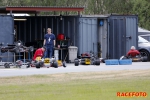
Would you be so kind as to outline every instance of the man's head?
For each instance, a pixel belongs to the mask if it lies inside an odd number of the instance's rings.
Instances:
[[[43,45],[42,50],[45,51],[46,49],[45,45],[44,47]]]
[[[50,34],[51,34],[51,28],[47,28],[47,33]]]
[[[135,50],[135,46],[131,46],[131,50]]]

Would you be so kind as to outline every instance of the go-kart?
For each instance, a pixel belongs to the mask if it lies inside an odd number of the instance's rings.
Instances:
[[[120,60],[125,59],[132,59],[132,62],[147,62],[147,56],[146,56],[137,55],[133,57],[129,56],[122,56],[120,59]]]
[[[48,67],[46,68],[52,67],[57,68],[61,66],[66,67],[65,63],[63,61],[63,64],[60,60],[56,60],[54,57],[50,59],[51,58],[47,58],[43,59],[40,57],[36,57],[36,60],[31,62],[31,66],[34,67],[39,68],[44,67]]]
[[[34,51],[34,47],[33,46],[29,46],[29,47],[23,45],[23,44],[20,40],[14,43],[15,44],[10,44],[6,46],[2,46],[0,49],[2,54],[3,53],[7,52],[9,52],[7,51],[16,53],[23,52],[30,52]]]
[[[81,58],[80,56],[81,59],[76,58],[74,61],[75,66],[78,66],[79,64],[84,65],[100,65],[100,61],[99,58],[98,58],[92,54],[93,55],[86,53],[81,54]]]

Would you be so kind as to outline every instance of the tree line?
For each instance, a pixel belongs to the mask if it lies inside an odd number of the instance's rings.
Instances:
[[[61,6],[78,7],[84,7],[84,11],[81,13],[87,15],[107,14],[115,13],[120,14],[127,15],[131,15],[133,14],[138,15],[138,26],[139,26],[146,29],[150,30],[150,0],[0,0],[0,6],[59,6],[57,7]],[[67,12],[67,14],[74,14],[74,12]],[[50,12],[47,14],[54,14],[54,12]],[[46,14],[44,12],[40,14]]]

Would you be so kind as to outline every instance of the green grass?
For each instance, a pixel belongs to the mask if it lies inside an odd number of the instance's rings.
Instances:
[[[32,76],[16,77],[4,78],[0,78],[0,100],[150,100],[150,95],[149,97],[150,91],[150,74],[143,74],[142,76],[137,74],[129,75],[121,75],[123,74],[117,72],[111,73],[96,73],[92,72],[94,73],[78,73],[68,74],[48,75],[36,75]],[[129,97],[131,98],[125,97],[117,97],[116,93],[118,92],[145,92],[149,95],[146,97]],[[123,72],[126,73],[127,71]]]

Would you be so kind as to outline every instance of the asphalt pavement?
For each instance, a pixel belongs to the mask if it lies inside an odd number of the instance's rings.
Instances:
[[[105,63],[101,63],[99,66],[91,65],[84,65],[74,66],[74,64],[67,64],[67,67],[66,68],[62,67],[55,68],[51,67],[49,68],[43,67],[39,69],[34,68],[36,67],[25,68],[25,66],[24,66],[21,68],[11,68],[7,69],[2,66],[0,68],[0,77],[4,77],[19,76],[35,75],[50,74],[64,73],[79,72],[85,72],[102,71],[107,71],[124,70],[131,70],[142,69],[140,70],[145,69],[150,69],[150,62],[133,62],[132,65],[105,65]]]

